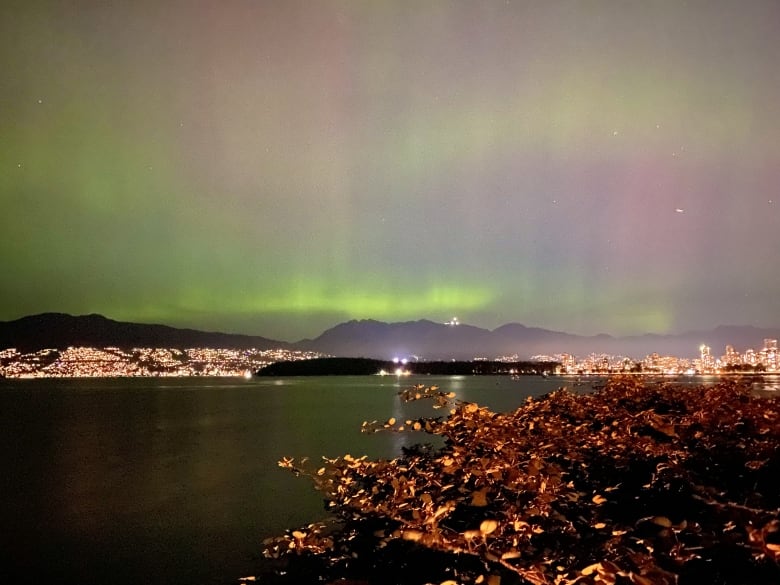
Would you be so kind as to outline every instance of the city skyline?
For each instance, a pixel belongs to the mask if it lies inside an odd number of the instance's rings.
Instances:
[[[5,3],[0,9],[0,60],[6,72],[0,111],[0,266],[6,276],[0,294],[0,321],[43,312],[98,313],[122,320],[252,334],[293,342],[350,319],[459,321],[490,329],[511,322],[584,335],[668,334],[726,325],[780,326],[780,275],[773,270],[780,245],[780,69],[780,5],[772,1],[660,3],[624,2],[424,2],[203,2],[64,3]]]
[[[0,323],[0,348],[22,353],[61,350],[68,348],[100,348],[120,352],[149,348],[180,352],[193,348],[207,348],[218,351],[243,352],[289,351],[343,357],[365,357],[388,360],[505,360],[567,361],[585,356],[586,370],[606,359],[610,370],[618,371],[625,358],[635,361],[651,356],[662,357],[670,371],[669,360],[687,363],[677,369],[684,373],[697,359],[711,370],[716,366],[767,366],[767,371],[778,370],[776,340],[780,335],[780,328],[767,328],[723,326],[706,331],[692,331],[677,335],[647,335],[619,337],[605,335],[584,336],[508,323],[491,331],[460,322],[456,317],[442,324],[424,320],[392,323],[369,320],[345,322],[323,332],[315,338],[290,343],[258,336],[180,329],[160,324],[152,325],[117,321],[98,315],[75,316],[48,313]]]
[[[308,360],[330,356],[321,353],[280,348],[263,350],[197,347],[186,348],[136,347],[129,350],[112,347],[77,346],[59,350],[51,348],[24,353],[12,348],[0,349],[0,378],[187,377],[199,376],[252,378],[254,372],[274,362]],[[531,372],[535,374],[581,375],[633,373],[668,376],[716,375],[758,373],[777,374],[780,369],[777,339],[765,338],[761,349],[748,348],[740,353],[727,344],[723,356],[715,357],[710,346],[700,345],[700,357],[693,359],[654,352],[641,358],[600,353],[582,356],[566,353],[533,356],[521,359],[518,355],[485,357],[475,356],[471,360],[475,367],[484,362],[557,364],[553,371]],[[380,375],[410,375],[406,365],[426,359],[409,360],[396,357],[390,361],[398,366],[393,373],[383,370],[374,373]],[[515,369],[507,369],[504,374],[517,374]]]

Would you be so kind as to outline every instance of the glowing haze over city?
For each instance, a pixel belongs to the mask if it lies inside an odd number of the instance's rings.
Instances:
[[[0,202],[0,321],[46,311],[101,313],[115,319],[256,334],[289,341],[311,336],[347,319],[459,321],[488,328],[511,322],[584,334],[674,333],[725,324],[778,326],[780,278],[780,2],[770,1],[612,2],[203,1],[63,2],[4,2],[0,8]]]

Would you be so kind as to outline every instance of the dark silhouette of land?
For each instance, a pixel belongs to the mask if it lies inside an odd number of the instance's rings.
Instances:
[[[362,358],[319,358],[317,359],[279,362],[268,365],[257,372],[257,376],[288,376],[373,375],[382,372],[393,375],[397,370],[418,375],[538,375],[551,372],[557,364],[553,362],[524,362],[472,361],[424,361],[401,364],[390,361]]]
[[[551,355],[565,353],[582,356],[593,353],[625,356],[640,359],[653,352],[687,358],[698,357],[699,347],[703,344],[710,346],[714,355],[725,353],[725,346],[729,344],[742,351],[748,348],[760,349],[765,338],[780,338],[780,328],[758,328],[750,326],[720,326],[708,331],[687,332],[677,335],[659,335],[653,334],[619,337],[603,334],[591,336],[582,336],[512,323],[490,330],[463,324],[455,326],[424,320],[395,323],[387,323],[371,320],[354,320],[337,325],[312,340],[304,340],[296,344],[297,348],[341,356],[360,356],[381,359],[418,356],[427,360],[463,359],[470,360],[476,357],[492,358],[517,355],[520,360],[536,355]]]
[[[45,313],[0,323],[0,348],[14,347],[20,351],[33,351],[46,348],[63,349],[72,346],[133,348],[138,347],[165,348],[185,348],[204,347],[234,349],[260,349],[289,348],[290,344],[261,337],[184,329],[154,324],[141,324],[117,321],[95,314],[76,316],[59,313]]]
[[[164,347],[177,348],[202,347],[248,349],[280,348],[316,352],[339,357],[363,357],[386,361],[394,357],[427,360],[471,360],[477,357],[492,359],[502,356],[516,356],[521,361],[535,355],[551,355],[565,353],[582,356],[597,352],[640,359],[653,352],[680,357],[696,357],[701,343],[710,346],[714,355],[721,355],[728,343],[740,351],[750,348],[760,349],[765,338],[780,339],[780,329],[733,326],[720,326],[712,330],[670,335],[645,334],[640,336],[616,337],[608,335],[582,336],[512,323],[490,330],[463,324],[455,326],[424,320],[388,323],[373,320],[349,321],[327,330],[314,339],[306,339],[291,343],[255,336],[183,329],[156,324],[141,324],[117,321],[98,315],[75,316],[59,313],[45,313],[0,323],[0,349],[14,347],[23,352],[47,348],[63,349],[69,346],[116,347],[127,349],[134,347]]]

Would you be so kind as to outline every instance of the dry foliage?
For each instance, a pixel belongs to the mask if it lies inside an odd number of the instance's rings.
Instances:
[[[596,392],[583,395],[560,390],[538,399],[531,399],[511,413],[495,413],[474,403],[462,402],[434,387],[415,387],[402,393],[406,400],[430,399],[436,407],[449,409],[447,417],[364,423],[364,432],[419,430],[446,438],[442,449],[418,447],[395,459],[374,461],[345,455],[311,468],[286,458],[279,465],[312,479],[333,513],[334,522],[301,528],[265,542],[265,557],[288,560],[268,579],[339,583],[530,583],[536,585],[603,584],[780,583],[780,400],[754,397],[747,387],[729,381],[708,388],[646,383],[635,377],[617,377]]]

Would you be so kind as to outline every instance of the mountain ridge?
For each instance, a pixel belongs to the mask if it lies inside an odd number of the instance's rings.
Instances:
[[[216,347],[232,349],[240,349],[253,347],[258,349],[289,348],[291,344],[258,336],[204,331],[186,328],[177,328],[160,324],[146,324],[117,321],[95,313],[75,316],[65,313],[50,312],[27,316],[11,321],[0,322],[0,348],[14,347],[22,351],[31,351],[47,348],[63,349],[69,346],[118,347],[122,348],[143,347]]]
[[[763,338],[780,338],[780,328],[761,328],[750,325],[719,325],[710,330],[689,331],[679,334],[648,334],[618,337],[603,333],[589,336],[573,334],[515,323],[508,323],[491,330],[467,324],[442,324],[427,319],[389,323],[373,319],[349,320],[325,330],[317,337],[291,343],[258,336],[180,328],[159,324],[146,324],[118,321],[96,314],[75,316],[65,313],[42,313],[0,323],[0,348],[13,347],[25,351],[83,345],[99,347],[216,347],[242,349],[254,348],[261,349],[282,348],[315,351],[334,356],[385,359],[396,357],[428,359],[467,359],[517,355],[521,360],[536,355],[567,353],[581,356],[593,353],[622,355],[638,359],[654,352],[681,357],[695,357],[701,344],[709,345],[714,355],[722,355],[727,343],[742,351],[748,348],[760,349]]]

